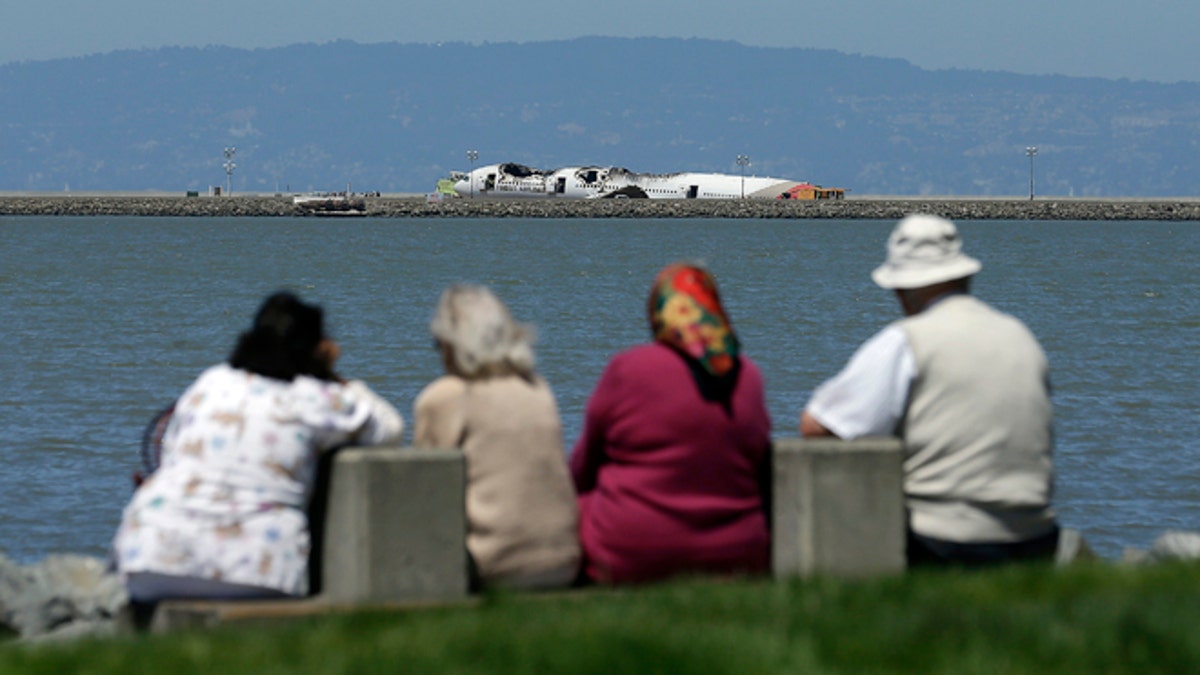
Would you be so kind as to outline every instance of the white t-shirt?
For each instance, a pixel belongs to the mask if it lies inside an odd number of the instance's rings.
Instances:
[[[827,429],[844,440],[868,436],[894,435],[903,416],[911,384],[916,375],[915,358],[904,331],[893,323],[862,344],[841,372],[815,390],[806,408],[807,412]]]

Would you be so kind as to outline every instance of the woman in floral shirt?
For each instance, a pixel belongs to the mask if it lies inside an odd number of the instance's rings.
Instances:
[[[358,381],[345,382],[333,374],[338,345],[324,335],[322,310],[282,291],[269,297],[261,307],[250,330],[242,335],[228,362],[208,368],[179,398],[163,439],[162,466],[139,487],[125,511],[113,545],[116,562],[134,601],[151,602],[170,597],[238,598],[307,595],[308,588],[309,525],[306,513],[319,452],[347,444],[367,445],[400,442],[403,422],[397,410]]]

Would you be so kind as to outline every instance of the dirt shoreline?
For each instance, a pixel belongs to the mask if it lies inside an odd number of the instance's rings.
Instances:
[[[930,213],[957,220],[1113,220],[1200,221],[1200,200],[1186,199],[1029,199],[876,197],[817,202],[765,200],[579,200],[533,199],[525,200],[455,199],[429,204],[424,197],[365,197],[366,217],[407,218],[675,218],[896,219],[913,212]],[[212,197],[103,195],[0,196],[0,216],[265,217],[289,217],[305,215],[293,204],[290,196],[240,196]]]

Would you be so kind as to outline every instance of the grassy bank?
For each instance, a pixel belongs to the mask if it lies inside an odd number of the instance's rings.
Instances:
[[[321,617],[268,624],[240,624],[200,633],[94,640],[64,645],[0,646],[0,672],[149,673],[390,673],[394,672],[601,673],[871,673],[1200,672],[1200,567],[1173,565],[1135,568],[1095,565],[1060,571],[1015,568],[986,573],[930,573],[864,582],[811,581],[685,582],[627,591],[603,590],[554,596],[492,596],[479,606]]]

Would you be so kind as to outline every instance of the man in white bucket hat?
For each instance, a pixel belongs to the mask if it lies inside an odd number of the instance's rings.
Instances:
[[[866,436],[895,435],[904,441],[905,496],[909,518],[907,552],[909,565],[941,564],[982,565],[1012,560],[1053,559],[1060,533],[1050,506],[1053,485],[1053,436],[1047,360],[1037,340],[1019,320],[995,310],[969,294],[969,279],[983,267],[979,261],[966,255],[954,224],[931,215],[911,215],[898,222],[888,241],[887,261],[871,273],[877,285],[895,292],[906,318],[892,323],[861,346],[843,370],[816,390],[801,416],[800,431],[803,436],[835,436],[848,439]]]

